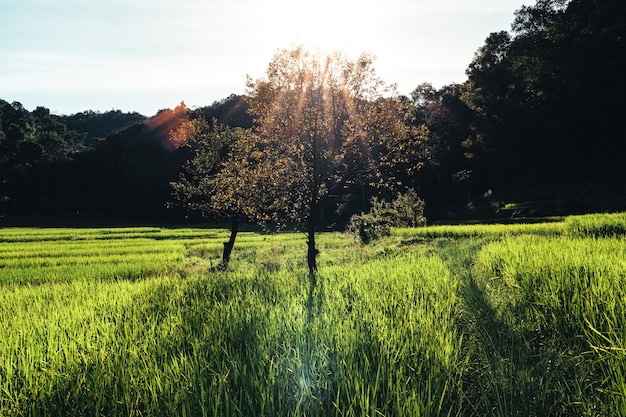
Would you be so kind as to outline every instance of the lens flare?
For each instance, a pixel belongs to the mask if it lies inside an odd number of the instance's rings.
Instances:
[[[160,111],[146,122],[146,125],[152,129],[158,132],[164,145],[169,149],[174,149],[183,145],[189,138],[188,131],[185,135],[185,129],[180,129],[188,119],[187,108],[183,100],[174,110],[166,109]]]

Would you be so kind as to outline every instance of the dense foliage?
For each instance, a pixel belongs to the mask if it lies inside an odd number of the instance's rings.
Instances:
[[[91,145],[94,141],[105,139],[110,135],[137,123],[142,123],[146,121],[147,117],[136,112],[130,113],[124,113],[118,110],[113,110],[102,113],[89,110],[70,115],[53,115],[52,117],[60,123],[65,124],[68,131],[74,131],[82,136],[82,140],[85,145]]]
[[[398,188],[394,181],[397,171],[417,171],[420,159],[414,157],[415,150],[421,149],[422,135],[402,116],[410,111],[405,100],[382,97],[387,88],[374,71],[372,57],[365,53],[353,60],[338,52],[325,55],[299,47],[289,50],[279,51],[272,61],[264,78],[248,81],[250,111],[255,117],[256,131],[260,143],[259,152],[275,171],[287,167],[283,176],[274,176],[274,182],[279,185],[271,199],[285,202],[278,209],[294,222],[304,224],[308,239],[308,262],[311,273],[316,270],[316,257],[318,252],[315,242],[316,223],[324,216],[319,215],[325,204],[352,196],[364,201],[374,192],[394,191]],[[337,215],[336,210],[331,215],[331,221]]]
[[[511,32],[492,33],[476,54],[467,71],[469,79],[463,93],[463,99],[475,114],[470,126],[473,131],[468,144],[485,163],[481,168],[486,178],[496,183],[525,185],[569,182],[577,180],[615,176],[624,177],[623,162],[625,130],[623,124],[618,121],[623,110],[623,99],[626,89],[623,80],[626,64],[626,3],[615,0],[539,0],[536,5],[523,7],[517,11]]]
[[[538,0],[535,5],[521,7],[515,14],[511,30],[489,34],[467,67],[467,82],[434,88],[428,83],[419,84],[410,97],[373,94],[382,85],[374,77],[363,88],[345,83],[349,95],[332,94],[341,90],[341,83],[333,81],[327,92],[312,89],[308,108],[312,117],[332,108],[334,119],[312,130],[285,94],[280,108],[287,117],[279,120],[297,137],[323,138],[314,175],[315,213],[296,200],[291,206],[293,218],[315,217],[318,223],[341,228],[352,215],[369,211],[371,197],[390,199],[412,187],[426,202],[425,213],[429,220],[504,216],[541,215],[626,208],[624,178],[626,133],[621,118],[624,110],[626,59],[626,3],[618,0]],[[0,215],[46,214],[111,216],[177,221],[190,214],[172,203],[170,182],[178,180],[182,165],[194,154],[180,142],[172,141],[171,134],[186,120],[202,119],[209,123],[254,130],[263,140],[263,132],[277,140],[280,129],[269,130],[266,104],[259,104],[277,92],[281,81],[294,84],[294,73],[287,78],[290,60],[284,59],[269,66],[277,78],[251,81],[247,97],[233,95],[202,109],[187,109],[183,103],[174,109],[167,109],[148,119],[136,113],[88,111],[68,116],[55,116],[42,106],[29,113],[20,103],[0,102]],[[292,196],[299,195],[290,186],[302,185],[308,171],[291,167],[290,185],[282,190]],[[356,60],[352,69],[353,82],[373,70],[373,61]],[[282,155],[309,158],[310,150],[297,148]],[[354,114],[366,109],[367,116],[353,119],[341,115]]]

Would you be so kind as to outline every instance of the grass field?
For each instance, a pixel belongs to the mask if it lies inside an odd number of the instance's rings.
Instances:
[[[268,234],[240,232],[228,271],[216,271],[228,230],[196,228],[0,229],[0,416],[173,416],[614,416],[626,414],[626,214],[569,217],[560,221],[527,225],[472,225],[395,229],[390,237],[362,247],[346,234],[320,233],[320,270],[314,282],[307,276],[305,235],[298,233]]]

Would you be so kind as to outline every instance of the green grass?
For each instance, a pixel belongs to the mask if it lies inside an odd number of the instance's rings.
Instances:
[[[545,222],[547,223],[511,224],[479,224],[457,225],[440,225],[417,228],[412,228],[396,229],[392,230],[392,235],[405,238],[478,238],[486,236],[494,236],[511,235],[528,234],[553,235],[562,233],[564,227],[563,222]]]
[[[442,226],[393,230],[392,236],[363,247],[343,233],[319,234],[319,274],[311,282],[306,263],[306,237],[300,233],[240,233],[228,271],[215,271],[228,230],[145,228],[78,229],[0,229],[0,416],[167,416],[171,415],[362,416],[514,416],[626,415],[626,244],[619,230],[624,220],[618,215],[595,215],[539,224]]]
[[[606,407],[612,415],[624,415],[626,411],[626,383],[623,377],[626,373],[626,241],[618,238],[594,239],[585,238],[529,236],[508,238],[486,245],[477,256],[476,263],[478,274],[491,279],[485,287],[487,291],[503,291],[507,297],[492,295],[492,299],[500,300],[497,311],[516,312],[503,317],[504,325],[516,332],[532,358],[554,366],[536,377],[549,377],[557,382],[564,373],[571,375],[569,380],[564,378],[560,383],[573,385],[557,394],[562,407],[583,402],[581,409],[588,413]],[[532,346],[540,340],[543,346]]]
[[[567,234],[572,236],[589,237],[613,237],[626,235],[626,213],[612,213],[614,214],[573,216],[567,218],[565,225]]]

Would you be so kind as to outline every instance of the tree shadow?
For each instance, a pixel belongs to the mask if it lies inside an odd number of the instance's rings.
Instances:
[[[464,306],[468,316],[463,325],[465,334],[469,334],[472,364],[470,370],[465,376],[464,391],[479,412],[491,415],[523,416],[532,415],[554,416],[569,415],[568,404],[572,402],[563,396],[563,391],[559,389],[563,374],[563,370],[554,352],[544,348],[544,342],[541,330],[530,322],[525,303],[507,305],[508,311],[503,311],[501,307],[494,307],[484,288],[469,272],[462,287],[462,295]]]
[[[306,322],[307,326],[310,326],[321,309],[323,303],[324,285],[317,272],[309,272],[309,285],[307,299],[305,304],[306,310]]]

